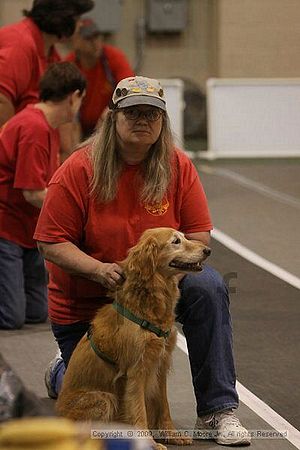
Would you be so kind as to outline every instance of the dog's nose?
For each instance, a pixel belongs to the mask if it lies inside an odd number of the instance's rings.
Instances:
[[[206,247],[203,249],[203,253],[207,256],[209,256],[211,253],[211,249],[207,247]]]

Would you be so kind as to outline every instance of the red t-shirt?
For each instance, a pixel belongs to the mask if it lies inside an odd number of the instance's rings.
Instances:
[[[40,241],[56,243],[70,241],[86,253],[103,262],[118,262],[126,257],[128,249],[136,244],[145,229],[157,227],[172,227],[186,233],[192,233],[211,230],[212,226],[209,214],[205,195],[197,173],[192,163],[183,152],[176,150],[172,161],[174,177],[167,194],[160,205],[146,205],[141,202],[138,194],[142,181],[139,165],[125,165],[121,173],[116,198],[107,204],[98,202],[89,195],[89,186],[92,174],[92,170],[87,147],[74,152],[57,171],[50,182],[47,195],[38,222],[34,238]],[[49,264],[49,316],[54,323],[70,323],[82,320],[90,320],[100,306],[106,291],[101,284],[68,274],[54,264]]]
[[[29,104],[25,109],[14,116],[2,127],[0,134],[0,237],[14,242],[21,246],[31,248],[37,247],[33,236],[40,209],[33,206],[24,199],[22,190],[44,190],[58,166],[59,151],[60,145],[58,131],[50,126],[41,110]]]
[[[56,62],[61,59],[53,47],[48,59],[45,54],[43,35],[36,24],[31,19],[27,18],[15,24],[5,26],[0,28],[0,92],[10,99],[17,112],[24,108],[28,103],[36,103],[39,98],[39,80],[44,73],[48,64],[52,62]]]
[[[80,63],[76,58],[75,54],[72,53],[65,58],[70,61],[75,62],[78,67],[87,80],[87,88],[86,95],[83,101],[80,112],[80,121],[84,132],[92,131],[95,127],[99,118],[104,110],[108,105],[115,87],[111,83],[106,74],[103,64],[100,59],[94,68],[88,69],[83,68]],[[135,75],[126,57],[122,51],[115,47],[104,44],[103,47],[103,53],[107,63],[116,83],[117,83],[124,78]]]

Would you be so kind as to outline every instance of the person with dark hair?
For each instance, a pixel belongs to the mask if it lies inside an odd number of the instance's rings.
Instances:
[[[47,320],[47,297],[46,274],[43,260],[39,253],[33,240],[33,234],[40,210],[46,194],[48,182],[58,167],[60,142],[57,128],[61,125],[70,122],[78,112],[85,92],[86,81],[75,65],[69,62],[60,62],[49,66],[40,82],[40,101],[33,105],[29,105],[10,119],[2,128],[0,134],[0,329],[16,329],[22,327],[24,323],[39,323]]]
[[[58,38],[67,37],[71,37],[75,31],[77,21],[82,14],[92,9],[94,5],[93,0],[34,0],[31,10],[23,10],[24,15],[31,18],[43,33],[57,36]]]
[[[135,75],[124,53],[117,47],[104,43],[104,37],[96,23],[91,18],[85,18],[80,21],[77,29],[72,38],[73,46],[74,51],[67,55],[66,60],[73,61],[78,67],[84,75],[87,80],[87,92],[81,107],[79,118],[82,133],[85,138],[93,133],[99,121],[103,120],[108,109],[109,102],[116,84],[124,78]]]
[[[184,233],[187,238],[209,243],[212,226],[205,194],[195,167],[184,152],[174,146],[170,128],[164,91],[158,80],[137,76],[123,79],[116,86],[108,112],[102,125],[91,139],[81,145],[56,172],[51,181],[34,236],[49,268],[49,315],[53,333],[62,352],[49,365],[45,375],[45,380],[49,396],[53,397],[59,393],[64,371],[77,344],[89,329],[90,323],[98,309],[110,301],[109,291],[123,281],[122,269],[118,262],[125,258],[129,249],[136,244],[141,235],[146,229],[158,227],[171,227]],[[199,418],[196,425],[200,430],[208,429],[210,434],[218,443],[226,445],[251,443],[247,431],[240,423],[234,412],[238,405],[238,397],[233,357],[231,324],[228,291],[222,277],[212,268],[206,265],[201,272],[186,275],[179,283],[181,297],[177,305],[177,320],[182,323],[187,342]]]
[[[94,7],[94,0],[34,0],[31,10],[23,10],[25,18],[17,23],[0,28],[0,127],[11,117],[22,109],[28,104],[38,102],[38,89],[39,81],[50,62],[59,62],[60,58],[53,45],[73,35],[81,14],[88,12]]]

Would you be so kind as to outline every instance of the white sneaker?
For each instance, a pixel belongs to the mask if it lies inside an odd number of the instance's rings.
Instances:
[[[198,417],[195,425],[195,429],[203,431],[203,436],[210,439],[214,439],[218,444],[225,445],[250,445],[251,439],[248,432],[241,424],[239,420],[234,414],[232,409],[214,413],[204,416]]]
[[[49,398],[54,399],[55,399],[59,396],[58,395],[54,390],[51,385],[51,376],[52,372],[57,364],[61,362],[62,360],[60,349],[58,349],[56,354],[55,356],[50,362],[47,367],[45,372],[44,379],[45,384]]]

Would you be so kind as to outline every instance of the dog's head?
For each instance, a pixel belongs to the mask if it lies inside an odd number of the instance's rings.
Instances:
[[[145,280],[150,278],[157,272],[166,277],[172,276],[180,273],[197,272],[202,271],[202,263],[209,255],[211,251],[208,247],[198,241],[194,241],[186,239],[184,234],[171,228],[154,228],[145,231],[142,235],[137,245],[130,249],[128,256],[122,265],[126,276],[134,274]]]

